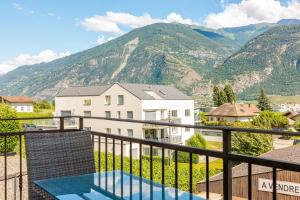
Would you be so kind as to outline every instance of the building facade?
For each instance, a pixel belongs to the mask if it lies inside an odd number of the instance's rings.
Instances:
[[[13,108],[18,112],[33,112],[33,104],[34,100],[28,97],[22,96],[0,96],[0,102],[3,103],[7,104]]]
[[[286,103],[284,104],[274,104],[273,103],[272,108],[274,111],[283,112],[300,112],[300,104],[294,103]]]
[[[55,98],[55,116],[64,116],[71,115],[88,116],[112,118],[143,120],[170,122],[188,124],[194,125],[194,101],[172,86],[135,84],[122,84],[116,83],[111,85],[84,87],[72,87],[62,90]],[[91,130],[133,137],[156,140],[181,144],[184,144],[186,140],[194,134],[194,130],[186,128],[173,128],[164,126],[136,123],[132,123],[103,120],[91,120],[85,120],[84,126],[91,128]],[[137,154],[137,147],[133,146],[133,154]],[[160,152],[155,150],[154,155]]]

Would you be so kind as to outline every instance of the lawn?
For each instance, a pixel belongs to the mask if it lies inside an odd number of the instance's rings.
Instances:
[[[189,191],[189,163],[178,163],[178,187],[182,190]],[[165,173],[165,185],[175,187],[175,166],[174,162],[169,163],[166,161],[164,173]],[[193,164],[193,191],[196,191],[196,186],[197,182],[205,179],[205,163],[203,164]],[[158,157],[154,157],[153,162],[153,180],[156,182],[161,183],[162,171],[161,158]],[[222,160],[219,159],[210,163],[210,177],[222,171]],[[144,157],[142,163],[143,178],[150,179],[150,162],[148,157]],[[133,163],[132,167],[134,175],[139,176],[139,159],[133,159]],[[129,164],[130,162],[128,157],[124,157],[123,171],[130,172],[130,168]],[[108,171],[113,170],[113,160],[112,155],[110,152],[108,155]],[[121,170],[120,160],[120,156],[115,155],[115,170]],[[101,171],[105,171],[105,153],[101,153],[100,158],[101,156],[101,162],[100,160],[101,166]],[[95,163],[98,171],[98,152],[95,152]]]
[[[214,150],[218,150],[223,148],[223,143],[222,142],[212,141],[207,141],[207,149]]]
[[[300,96],[280,96],[274,95],[276,96],[269,96],[271,103],[279,104],[282,103],[300,103]]]

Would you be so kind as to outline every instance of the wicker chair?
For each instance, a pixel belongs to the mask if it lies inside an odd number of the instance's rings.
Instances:
[[[40,193],[38,188],[34,185],[33,181],[51,178],[66,176],[78,175],[90,173],[95,173],[95,168],[93,152],[93,147],[90,132],[88,131],[68,131],[70,132],[32,133],[25,133],[26,152],[27,158],[28,182],[29,200],[50,199]]]

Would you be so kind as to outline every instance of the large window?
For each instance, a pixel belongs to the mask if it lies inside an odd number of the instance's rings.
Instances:
[[[119,105],[123,105],[124,103],[124,95],[118,95],[118,100],[117,104]]]
[[[106,95],[105,98],[105,105],[110,105],[111,103],[111,96],[110,95]]]
[[[133,119],[133,111],[127,111],[127,119]]]
[[[111,118],[111,112],[109,111],[105,111],[105,117],[107,118]]]
[[[185,109],[185,117],[189,117],[190,115],[190,109]]]
[[[177,110],[172,110],[171,113],[172,118],[173,117],[177,117],[178,115],[178,114]]]
[[[154,111],[145,111],[145,120],[149,120],[154,121],[156,120],[156,112]]]
[[[133,137],[133,129],[127,129],[127,132],[129,137]]]
[[[84,102],[84,106],[90,106],[91,104],[91,99],[85,99]]]
[[[84,116],[87,117],[91,117],[91,111],[84,111]]]

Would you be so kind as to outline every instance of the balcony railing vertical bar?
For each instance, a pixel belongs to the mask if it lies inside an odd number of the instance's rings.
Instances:
[[[20,200],[22,200],[22,196],[23,184],[23,179],[22,175],[23,177],[22,170],[22,149],[23,151],[22,147],[23,149],[22,142],[22,135],[20,131],[19,136],[19,147],[20,145],[19,150],[19,168],[20,172],[19,183],[19,194]]]
[[[141,178],[143,174],[141,173],[143,173],[142,162],[142,145],[140,142],[139,147],[139,175]]]
[[[5,148],[4,153],[4,167],[5,165],[4,170],[4,175],[5,177],[3,178],[5,179],[4,183],[5,181],[4,185],[5,183],[4,189],[5,187],[4,199],[7,200],[7,137],[5,134],[4,139],[4,150]]]
[[[130,174],[132,174],[132,143],[130,140],[130,146],[129,150],[130,158]]]
[[[248,200],[252,200],[252,166],[249,162],[248,167]]]
[[[101,136],[98,136],[98,172],[102,171],[101,170]]]
[[[112,139],[113,145],[113,171],[115,171],[115,139],[114,138]]]
[[[207,192],[206,196],[209,200],[209,157],[219,158],[223,160],[223,191],[224,199],[232,199],[232,162],[235,161],[247,163],[250,168],[248,168],[248,199],[251,199],[252,195],[251,169],[252,165],[259,165],[273,168],[273,199],[276,199],[276,185],[277,179],[276,170],[279,169],[300,172],[300,164],[296,163],[277,160],[268,158],[256,157],[246,155],[242,155],[231,152],[231,135],[233,131],[252,133],[256,133],[276,135],[283,135],[287,132],[274,130],[263,130],[243,128],[221,127],[215,127],[197,126],[184,124],[166,123],[150,121],[133,120],[95,117],[69,116],[66,117],[54,117],[26,118],[0,119],[0,121],[7,120],[26,120],[49,119],[59,119],[60,123],[58,129],[63,132],[78,130],[83,130],[83,123],[85,118],[90,119],[97,119],[117,121],[121,121],[131,123],[135,123],[159,125],[174,127],[181,127],[201,129],[222,130],[223,132],[223,151],[217,151],[190,147],[169,143],[131,137],[91,131],[92,137],[98,136],[98,169],[101,170],[101,150],[102,138],[105,142],[105,170],[108,171],[108,166],[109,162],[108,155],[108,144],[111,145],[108,140],[121,141],[121,169],[123,172],[123,160],[124,156],[123,151],[124,146],[130,145],[129,151],[130,161],[130,173],[133,173],[132,166],[132,143],[139,144],[139,148],[140,152],[139,156],[140,162],[140,176],[143,177],[142,164],[142,153],[143,145],[150,146],[153,148],[162,148],[162,161],[162,183],[165,183],[164,176],[165,149],[173,151],[172,155],[174,160],[175,176],[175,187],[178,188],[178,151],[185,152],[191,154],[204,155],[206,158],[206,188]],[[12,176],[7,174],[8,159],[7,144],[8,137],[15,136],[19,136],[20,149],[20,170],[19,174],[20,178],[19,184],[20,192],[20,199],[22,199],[23,184],[22,177],[22,138],[25,132],[2,132],[0,135],[4,140],[4,178],[2,179],[4,182],[4,199],[6,200],[8,193],[7,182]],[[79,118],[79,129],[65,129],[65,118]],[[292,136],[300,136],[300,132],[288,133]],[[57,132],[57,130],[44,130],[45,133]],[[27,133],[42,132],[40,131],[25,131]],[[105,187],[107,191],[107,176],[105,182]],[[191,179],[193,178],[190,173],[189,181],[193,182]],[[175,194],[178,199],[178,189]],[[126,147],[126,152],[129,150]]]
[[[206,167],[206,197],[208,200],[210,196],[209,193],[210,195],[209,190],[210,190],[209,187],[210,186],[209,181],[209,156],[206,155],[206,163],[205,161]]]
[[[174,168],[175,178],[175,188],[178,188],[178,152],[179,151],[175,150],[174,155],[175,169]]]
[[[189,153],[189,188],[190,186],[189,190],[191,194],[193,191],[193,157],[192,159],[193,154],[191,153]]]
[[[163,186],[165,182],[165,176],[164,172],[165,168],[165,148],[163,147],[161,148],[162,152],[162,167],[161,165],[162,169],[161,167],[162,173],[161,171],[162,177],[161,182]]]
[[[275,200],[277,199],[277,194],[276,190],[277,186],[277,171],[276,167],[273,167],[272,172],[273,186],[272,190],[273,188],[272,195],[272,199]]]
[[[108,171],[108,137],[105,137],[105,171]]]
[[[232,198],[232,162],[233,161],[229,160],[229,153],[231,153],[231,131],[229,130],[223,130],[223,151],[224,155],[223,164],[223,196],[224,200],[231,200]]]
[[[150,179],[152,182],[153,178],[153,147],[154,146],[150,145]]]
[[[123,171],[123,141],[122,139],[120,143],[121,147],[121,150],[120,155],[121,153],[120,159],[121,171]],[[123,178],[123,175],[122,176]]]

